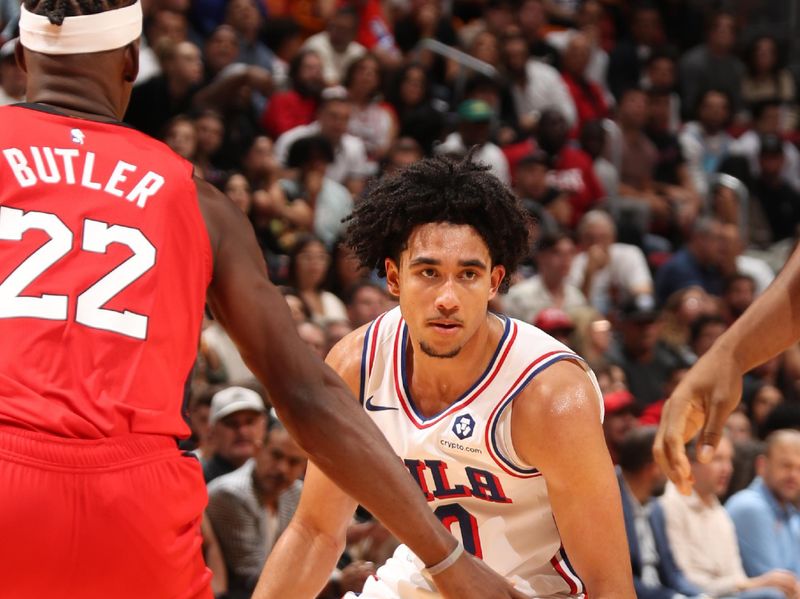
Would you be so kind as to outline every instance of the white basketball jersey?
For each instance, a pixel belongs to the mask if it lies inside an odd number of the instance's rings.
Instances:
[[[363,345],[360,399],[366,411],[399,455],[445,527],[461,540],[466,550],[483,559],[494,570],[516,583],[519,589],[533,597],[580,596],[586,593],[582,582],[571,567],[560,538],[551,509],[544,478],[533,465],[522,464],[511,445],[510,418],[514,398],[544,369],[560,360],[574,360],[583,367],[596,387],[594,376],[578,355],[539,329],[520,321],[498,316],[505,330],[487,368],[463,395],[444,411],[431,417],[423,417],[416,408],[405,373],[408,330],[398,307],[377,318],[368,328]],[[398,567],[389,573],[391,562],[415,561],[415,568],[422,565],[403,547],[379,573],[379,579],[397,577]],[[422,580],[418,573],[414,577],[419,585]]]

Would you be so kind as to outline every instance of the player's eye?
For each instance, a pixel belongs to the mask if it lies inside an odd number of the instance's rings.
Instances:
[[[469,270],[471,271],[465,271],[462,276],[466,279],[469,280],[474,280],[478,278],[478,273],[475,271]]]
[[[420,273],[423,277],[428,278],[432,278],[436,276],[436,274],[435,270],[430,268],[428,268],[421,270]]]

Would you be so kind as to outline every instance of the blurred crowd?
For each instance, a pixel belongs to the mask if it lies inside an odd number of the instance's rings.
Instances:
[[[770,283],[800,238],[800,165],[797,86],[800,64],[791,61],[789,20],[794,0],[720,2],[708,0],[142,0],[145,16],[139,74],[125,120],[195,164],[195,173],[221,189],[249,218],[273,279],[281,287],[300,335],[321,358],[342,337],[395,305],[379,278],[359,266],[341,240],[346,216],[376,181],[427,155],[475,156],[513,189],[530,214],[533,244],[508,293],[491,308],[536,325],[584,355],[594,369],[605,397],[605,436],[618,469],[638,596],[649,599],[689,596],[800,599],[800,441],[800,347],[792,348],[745,376],[742,402],[711,465],[694,464],[695,494],[685,498],[666,485],[652,458],[653,435],[664,400],[689,368]],[[297,507],[306,457],[269,411],[269,402],[218,322],[206,321],[195,371],[187,395],[193,437],[186,444],[203,462],[211,496],[204,531],[216,593],[232,598],[249,596],[269,552]],[[348,547],[323,597],[356,590],[394,548],[390,534],[361,510],[348,531]],[[0,105],[25,101],[25,76],[14,61],[19,0],[0,0]]]

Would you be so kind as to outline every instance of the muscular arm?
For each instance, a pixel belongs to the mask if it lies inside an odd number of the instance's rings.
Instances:
[[[344,493],[313,464],[309,464],[299,506],[289,526],[282,535],[265,566],[254,595],[253,599],[280,599],[288,597],[316,597],[325,585],[344,547],[347,526],[357,504]],[[335,345],[325,361],[342,375],[348,386],[354,393],[359,384],[360,348],[363,339],[365,326]]]
[[[279,416],[287,429],[309,455],[317,467],[379,518],[400,540],[408,545],[428,564],[437,563],[449,553],[455,542],[434,517],[405,469],[379,431],[368,418],[342,380],[320,361],[298,337],[285,300],[267,278],[265,265],[248,221],[228,199],[208,184],[198,180],[197,188],[214,255],[214,270],[208,300],[214,314],[235,343],[247,365],[265,386]],[[378,475],[382,484],[374,484]]]
[[[516,452],[526,463],[536,466],[542,473],[547,483],[548,495],[566,553],[593,598],[634,598],[634,592],[619,489],[602,431],[598,395],[586,373],[575,363],[563,361],[551,366],[537,376],[520,397],[515,400],[512,416],[512,439]]]
[[[702,429],[701,448],[697,458],[701,461],[709,461],[728,417],[740,400],[743,374],[765,362],[788,348],[800,338],[800,248],[793,254],[772,284],[714,344],[689,371],[666,404],[654,449],[656,460],[681,491],[688,494],[691,490],[691,469],[683,446]]]

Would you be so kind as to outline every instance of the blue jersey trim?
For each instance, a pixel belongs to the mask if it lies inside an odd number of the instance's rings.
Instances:
[[[406,349],[408,337],[408,327],[404,321],[403,326],[400,361],[401,381],[404,393],[409,404],[414,413],[421,421],[426,422],[437,418],[467,398],[492,372],[511,329],[511,319],[503,315],[496,315],[504,320],[504,332],[490,361],[486,369],[471,387],[466,391],[454,402],[441,411],[429,417],[423,416],[417,408],[412,398],[408,384],[406,372]]]
[[[490,439],[494,453],[504,464],[517,473],[527,475],[531,475],[539,473],[538,469],[534,468],[526,469],[515,464],[506,457],[500,450],[496,441],[497,427],[499,419],[507,407],[528,385],[537,374],[551,365],[563,360],[582,360],[578,355],[565,353],[558,355],[534,369],[519,386],[517,390],[504,400],[497,411],[496,417],[492,420]]]
[[[361,366],[361,376],[359,392],[359,401],[363,407],[364,404],[364,400],[368,363],[367,365],[368,348],[370,341],[371,333],[376,321],[374,319],[370,324],[366,331],[362,349]]]

